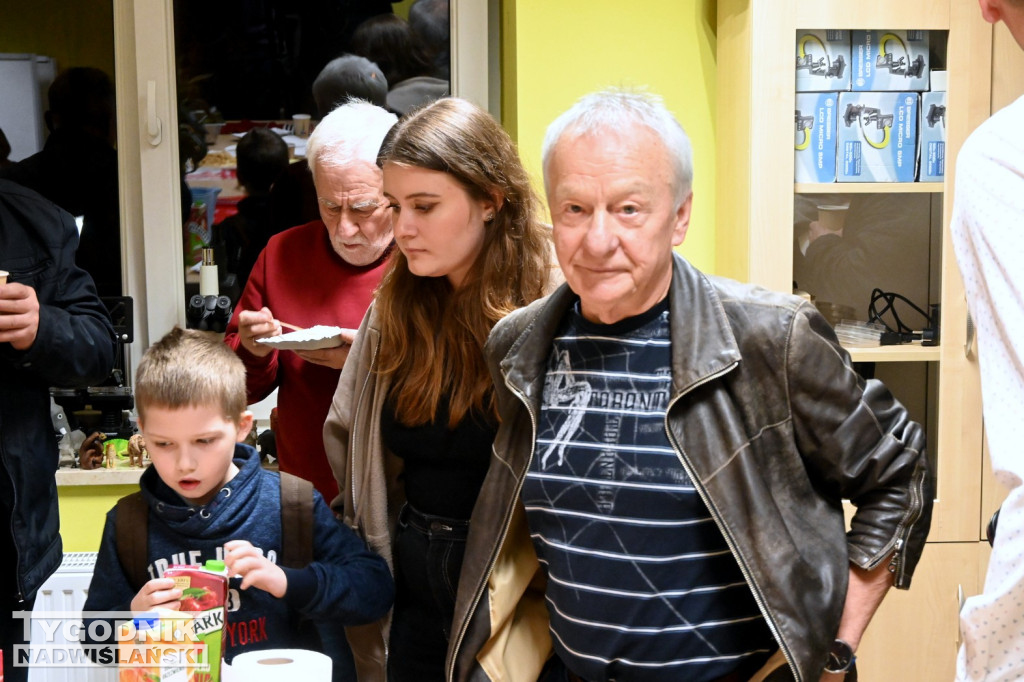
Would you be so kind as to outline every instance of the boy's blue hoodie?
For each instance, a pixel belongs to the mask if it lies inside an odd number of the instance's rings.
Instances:
[[[254,586],[242,591],[239,578],[230,578],[224,659],[228,662],[241,652],[272,648],[319,648],[303,640],[296,625],[300,615],[314,620],[328,653],[335,659],[335,668],[351,668],[351,654],[344,639],[343,626],[374,622],[385,615],[393,602],[394,584],[386,562],[334,516],[319,493],[314,490],[314,561],[301,570],[282,567],[288,579],[287,592],[281,600]],[[248,540],[275,563],[282,550],[279,475],[261,468],[258,453],[248,445],[237,444],[233,460],[240,472],[207,504],[198,508],[188,504],[161,480],[154,466],[144,471],[139,484],[149,506],[148,535],[149,578],[160,578],[166,568],[174,564],[201,564],[209,559],[223,559],[223,545],[230,540]],[[116,507],[108,512],[98,556],[84,611],[128,611],[136,592],[130,585],[117,557],[115,525]]]

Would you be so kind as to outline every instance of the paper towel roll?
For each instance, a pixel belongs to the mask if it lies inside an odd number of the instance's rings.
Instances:
[[[295,649],[269,649],[257,651],[252,651],[235,656],[231,664],[232,679],[248,682],[280,682],[284,680],[294,680],[304,682],[330,682],[332,675],[332,660],[326,655],[315,651]]]

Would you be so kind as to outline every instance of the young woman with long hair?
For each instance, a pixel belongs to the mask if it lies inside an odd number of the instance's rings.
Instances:
[[[481,350],[490,330],[505,314],[542,296],[557,276],[547,228],[539,222],[535,195],[510,137],[487,112],[464,100],[449,98],[434,102],[400,121],[385,139],[377,160],[384,174],[384,194],[393,211],[394,234],[397,247],[346,363],[325,428],[325,445],[342,494],[333,505],[393,567],[398,591],[391,619],[348,631],[361,680],[387,678],[398,682],[442,679],[460,568],[474,504],[489,463],[497,423],[492,384]]]

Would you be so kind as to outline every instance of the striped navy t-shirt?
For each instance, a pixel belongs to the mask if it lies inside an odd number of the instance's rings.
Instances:
[[[574,673],[588,680],[711,680],[746,666],[760,664],[776,645],[732,554],[669,442],[664,426],[671,389],[671,354],[667,300],[646,313],[608,326],[588,322],[574,309],[563,323],[548,364],[535,453],[522,493],[534,546],[548,574],[547,603],[556,653]]]

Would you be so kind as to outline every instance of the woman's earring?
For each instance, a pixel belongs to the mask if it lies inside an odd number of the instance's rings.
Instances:
[[[488,222],[494,221],[493,220],[495,216],[493,212],[489,213],[484,216],[484,221],[490,223]]]

